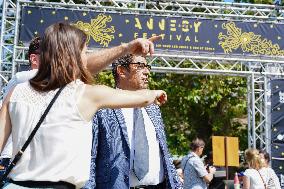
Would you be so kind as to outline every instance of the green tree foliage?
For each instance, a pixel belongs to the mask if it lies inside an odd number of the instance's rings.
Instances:
[[[206,144],[210,144],[211,135],[222,136],[239,136],[241,141],[240,144],[243,144],[242,149],[247,147],[246,127],[242,125],[240,120],[246,116],[246,79],[234,77],[200,76],[168,74],[165,75],[153,74],[150,87],[163,89],[167,92],[169,99],[168,103],[162,107],[162,111],[166,127],[169,146],[173,154],[185,154],[188,150],[188,143],[195,137],[200,137],[206,140]]]
[[[242,2],[240,3],[245,3],[260,4],[273,4],[274,1],[272,0],[235,0],[235,2],[239,3]]]
[[[247,146],[247,133],[246,124],[242,123],[246,118],[246,79],[237,77],[207,76],[182,75],[172,74],[166,74],[152,73],[152,76],[150,80],[150,88],[155,89],[162,89],[166,91],[168,95],[168,102],[161,107],[162,112],[167,134],[168,143],[170,150],[173,154],[185,154],[188,150],[189,142],[196,136],[203,138],[207,143],[209,148],[211,147],[211,135],[222,136],[234,136],[239,137],[241,149],[245,149]],[[110,71],[99,74],[97,81],[99,83],[114,86],[114,81]]]

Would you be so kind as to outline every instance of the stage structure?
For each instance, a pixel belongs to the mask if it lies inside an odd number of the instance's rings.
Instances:
[[[25,56],[28,42],[33,35],[38,34],[52,21],[69,21],[88,32],[90,44],[93,49],[112,46],[117,42],[132,39],[136,37],[150,37],[154,30],[156,35],[163,34],[164,38],[160,43],[156,44],[157,53],[150,60],[154,72],[167,73],[238,76],[247,78],[248,100],[248,146],[262,148],[270,151],[271,147],[270,100],[270,88],[269,80],[277,78],[283,78],[284,52],[283,32],[284,28],[284,13],[281,6],[267,5],[227,3],[211,1],[185,0],[159,1],[137,0],[110,0],[106,1],[92,0],[81,0],[81,4],[76,4],[71,0],[61,0],[57,2],[50,2],[46,0],[3,0],[3,7],[0,43],[0,65],[1,89],[15,73],[18,67],[28,62]],[[102,31],[103,35],[96,39],[97,33],[93,33],[87,28],[92,26],[92,18],[95,24],[99,20],[104,20],[104,24],[110,27]],[[117,32],[116,28],[130,23],[128,29],[135,28],[127,33]],[[199,38],[201,34],[207,36],[217,34],[211,42],[209,38],[203,41]],[[254,41],[250,43],[249,39]]]

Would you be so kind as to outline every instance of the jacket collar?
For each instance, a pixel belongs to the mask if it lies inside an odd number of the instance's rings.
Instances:
[[[117,117],[118,122],[122,130],[123,135],[126,141],[129,148],[130,148],[129,140],[127,130],[125,119],[121,110],[122,109],[113,109],[114,112],[116,117]]]

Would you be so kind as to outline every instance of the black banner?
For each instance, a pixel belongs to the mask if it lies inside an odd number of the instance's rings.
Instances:
[[[246,22],[237,21],[233,22],[224,20],[200,19],[187,17],[173,16],[169,17],[165,16],[139,15],[123,13],[125,14],[116,13],[63,9],[28,7],[24,6],[22,10],[22,15],[20,36],[20,40],[27,43],[31,40],[34,35],[41,35],[47,26],[57,22],[67,21],[75,25],[87,33],[90,47],[109,47],[118,45],[124,42],[128,42],[136,38],[148,38],[154,35],[162,35],[162,40],[155,43],[156,49],[170,51],[177,51],[222,54],[241,55],[255,55],[284,56],[284,40],[283,42],[284,25],[276,23]]]
[[[273,170],[279,175],[284,173],[284,80],[282,79],[274,79],[276,80],[271,80],[271,148],[272,166]],[[280,177],[281,181],[282,177]]]

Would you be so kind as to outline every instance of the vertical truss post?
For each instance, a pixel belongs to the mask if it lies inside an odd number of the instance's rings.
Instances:
[[[266,111],[265,92],[264,88],[265,84],[265,80],[266,76],[258,76],[256,77],[254,76],[252,84],[254,86],[253,91],[254,89],[253,104],[253,115],[254,119],[253,124],[254,124],[252,128],[253,128],[253,145],[252,147],[260,149],[266,148],[266,134],[267,130],[266,125],[266,116],[265,118]]]
[[[3,53],[2,45],[4,41],[4,32],[5,28],[6,12],[6,0],[3,0],[2,5],[3,5],[2,8],[2,17],[1,28],[0,43],[1,47],[0,48],[0,71],[2,71],[3,63],[3,55],[2,51]]]
[[[265,78],[267,77],[261,77],[259,82],[258,85],[259,92],[258,95],[259,95],[258,98],[259,98],[258,105],[259,123],[258,125],[257,125],[259,129],[258,133],[259,139],[259,146],[256,147],[259,149],[265,149],[265,134],[266,130],[265,126],[266,122],[265,113],[265,102],[264,97],[265,99],[265,93],[264,86],[266,85],[265,82]]]
[[[16,65],[15,59],[16,61],[17,52],[17,48],[16,50],[15,46],[18,46],[19,32],[20,20],[19,22],[20,18],[20,14],[21,8],[19,1],[17,1],[16,9],[15,20],[15,29],[14,34],[15,32],[14,43],[13,54],[12,65],[12,70],[11,68],[12,77],[15,73]]]
[[[252,112],[250,113],[252,113],[251,120],[251,128],[250,135],[251,133],[252,142],[251,147],[255,148],[256,146],[256,130],[255,125],[256,127],[255,120],[255,116],[256,118],[255,111],[255,89],[254,82],[255,84],[254,78],[255,80],[254,75],[254,73],[252,73],[251,78],[251,108]]]
[[[248,77],[248,83],[247,87],[248,91],[248,146],[252,148],[265,149],[269,151],[268,147],[270,143],[269,138],[270,123],[268,118],[269,114],[267,90],[268,88],[268,76],[264,74],[256,74],[263,72],[264,67],[261,63],[249,64],[249,68],[252,72],[251,76]]]
[[[266,76],[264,79],[264,95],[265,119],[266,119],[265,126],[265,133],[264,131],[265,137],[264,135],[265,141],[265,149],[270,155],[271,153],[271,94],[270,79]]]
[[[0,32],[1,30],[0,39],[0,46],[1,44],[0,48],[0,98],[2,98],[2,88],[1,86],[3,86],[3,81],[5,78],[4,74],[2,73],[3,61],[4,57],[3,54],[4,34],[5,28],[6,12],[6,0],[3,0],[2,9],[2,17],[1,28]]]
[[[14,33],[16,25],[15,24],[15,19],[16,7],[15,3],[11,0],[3,0],[2,19],[1,29],[0,42],[0,82],[0,91],[2,91],[3,86],[12,75],[12,71],[14,43]]]
[[[254,96],[253,90],[251,89],[252,87],[251,82],[252,84],[252,77],[253,79],[252,75],[247,77],[247,104],[248,126],[248,148],[252,147],[253,146],[253,142],[252,129],[253,110],[254,109],[252,101],[252,97]]]

